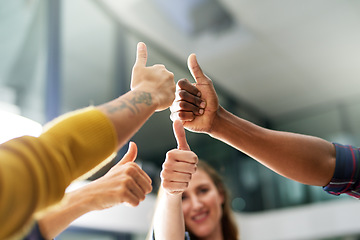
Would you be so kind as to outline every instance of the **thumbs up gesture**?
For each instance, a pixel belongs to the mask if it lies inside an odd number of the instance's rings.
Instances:
[[[192,174],[196,172],[196,165],[198,162],[198,158],[196,154],[190,150],[189,146],[187,142],[184,128],[182,124],[179,120],[173,121],[173,129],[175,137],[177,141],[178,148],[171,150],[166,154],[166,158],[163,164],[163,168],[160,175],[161,177],[161,185],[166,192],[170,194],[182,194],[188,186],[192,176]]]
[[[188,58],[188,67],[195,81],[194,85],[186,79],[180,79],[177,83],[176,87],[175,100],[170,108],[171,112],[170,118],[173,120],[181,120],[185,128],[194,132],[199,132],[210,133],[214,121],[218,113],[219,108],[220,108],[217,95],[212,82],[203,72],[198,62],[195,54],[191,54]]]
[[[89,195],[89,199],[95,199],[87,207],[92,210],[99,210],[111,207],[121,203],[127,203],[133,206],[136,206],[145,199],[145,195],[151,192],[152,188],[151,183],[152,182],[149,176],[134,162],[137,156],[137,147],[134,142],[130,142],[128,151],[120,161],[114,166],[102,177],[88,184],[83,191],[85,195]]]
[[[172,103],[175,97],[175,89],[174,74],[166,69],[164,65],[157,64],[149,67],[146,66],[148,54],[146,45],[140,41],[137,46],[137,50],[136,61],[133,67],[132,74],[131,86],[131,90],[137,90],[145,92],[150,94],[151,98],[151,103],[155,103],[157,106],[157,111],[163,110],[169,107]]]

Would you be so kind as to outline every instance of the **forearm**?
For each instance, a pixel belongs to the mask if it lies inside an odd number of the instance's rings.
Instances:
[[[129,92],[114,100],[105,104],[96,107],[105,114],[110,120],[113,124],[117,135],[118,144],[118,148],[121,148],[140,128],[146,121],[155,111],[157,106],[153,99],[154,98],[153,93],[142,91],[135,90]]]
[[[213,127],[210,135],[215,138],[225,142],[248,155],[274,171],[286,177],[300,182],[306,184],[322,186],[327,185],[334,173],[336,156],[333,144],[322,139],[315,137],[287,132],[275,131],[263,128],[236,116],[232,114],[220,107],[218,114],[214,121]]]
[[[67,193],[61,203],[45,213],[38,221],[38,224],[43,237],[46,239],[52,239],[59,235],[63,231],[75,220],[84,214],[92,210],[90,207],[89,200],[92,197],[83,193],[79,190],[75,190],[74,192]]]
[[[170,239],[177,240],[183,240],[185,235],[185,226],[183,214],[182,209],[182,195],[180,194],[175,195],[171,195],[165,192],[161,189],[158,197],[159,197],[156,208],[154,218],[154,234],[156,240],[166,240]]]

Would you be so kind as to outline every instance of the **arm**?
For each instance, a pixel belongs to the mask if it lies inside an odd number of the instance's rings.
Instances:
[[[67,114],[51,122],[44,133],[37,138],[27,136],[9,141],[0,146],[0,224],[2,229],[0,233],[0,240],[16,234],[30,223],[34,214],[57,202],[63,197],[65,189],[71,182],[97,165],[121,147],[141,126],[156,110],[161,110],[170,105],[174,98],[175,85],[173,79],[173,74],[169,72],[161,65],[146,67],[147,52],[144,43],[138,45],[137,59],[133,69],[132,82],[132,90],[124,95],[110,102],[100,106],[87,108]]]
[[[203,73],[197,62],[195,55],[190,55],[188,62],[189,68],[196,82],[193,86],[188,80],[180,80],[177,85],[176,99],[171,108],[171,117],[173,120],[178,119],[182,120],[186,128],[192,131],[206,133],[213,137],[222,141],[245,153],[264,165],[276,172],[286,177],[306,184],[323,186],[328,184],[333,175],[335,167],[335,149],[332,143],[326,141],[320,138],[293,133],[269,130],[256,125],[232,114],[219,105],[217,96],[211,80]],[[206,107],[200,106],[201,102],[206,102]]]
[[[159,191],[158,197],[158,201],[156,207],[153,226],[154,230],[154,239],[159,240],[173,239],[174,240],[184,240],[185,236],[185,226],[183,214],[182,209],[182,194],[172,194],[165,192],[162,186]]]
[[[185,227],[184,218],[182,210],[182,193],[187,187],[192,175],[196,170],[196,166],[198,159],[195,153],[191,152],[189,147],[186,142],[184,129],[179,121],[174,121],[174,131],[178,144],[178,149],[171,150],[167,153],[161,174],[161,185],[159,193],[158,200],[154,216],[154,233],[156,240],[163,240],[174,239],[183,240],[185,237]]]
[[[137,164],[133,163],[137,155],[137,148],[135,143],[131,142],[128,151],[121,160],[102,177],[90,183],[83,187],[71,192],[67,193],[61,203],[48,212],[37,221],[42,234],[45,239],[53,239],[70,225],[70,223],[87,212],[109,208],[121,203],[126,202],[134,206],[138,206],[139,202],[145,200],[145,195],[152,191],[151,180],[148,176]]]
[[[157,65],[146,67],[147,56],[147,52],[145,44],[139,42],[137,57],[132,73],[131,87],[131,91],[120,97],[112,101],[98,107],[98,109],[104,113],[114,125],[117,137],[119,148],[125,144],[139,129],[152,114],[156,111],[161,111],[168,108],[171,104],[175,97],[175,90],[174,75],[166,69],[164,65]]]
[[[88,212],[92,211],[90,206],[89,201],[81,192],[85,190],[86,186],[80,190],[76,190],[72,192],[66,193],[64,197],[59,205],[55,206],[44,214],[38,221],[39,229],[44,239],[53,239],[69,226],[71,222]]]
[[[333,144],[322,139],[310,136],[286,132],[276,131],[263,128],[237,117],[220,107],[214,122],[210,135],[215,138],[221,140],[254,158],[267,167],[280,174],[286,177],[305,184],[321,186],[327,185],[330,181],[333,175],[335,168],[335,149]]]

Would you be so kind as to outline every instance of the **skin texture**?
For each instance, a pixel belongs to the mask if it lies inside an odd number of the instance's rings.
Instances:
[[[234,115],[219,105],[218,98],[211,79],[204,74],[197,61],[195,54],[191,54],[188,59],[188,66],[191,73],[195,80],[195,83],[191,83],[186,79],[179,80],[177,84],[175,101],[170,108],[171,112],[170,118],[174,121],[181,120],[185,128],[190,131],[204,133],[208,134],[212,137],[224,142],[248,155],[260,163],[278,173],[290,179],[306,184],[320,186],[324,186],[329,183],[333,175],[335,168],[336,157],[335,148],[332,143],[316,137],[294,133],[270,130],[256,125],[246,120]]]

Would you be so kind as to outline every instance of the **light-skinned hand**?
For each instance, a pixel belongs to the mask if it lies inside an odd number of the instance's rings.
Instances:
[[[198,158],[196,154],[190,150],[189,146],[187,142],[184,128],[181,121],[177,120],[173,122],[173,129],[175,137],[177,141],[178,148],[168,151],[166,155],[166,158],[163,164],[163,168],[160,175],[162,180],[161,184],[163,188],[167,193],[172,194],[181,194],[187,188],[192,176],[192,174],[196,172],[196,165],[198,162]]]
[[[150,93],[152,101],[157,104],[157,111],[163,110],[169,107],[172,103],[175,97],[175,89],[174,74],[166,69],[164,65],[158,64],[148,67],[146,66],[148,54],[146,45],[142,42],[138,42],[137,49],[136,61],[133,67],[132,74],[131,86],[131,90],[138,90]]]
[[[145,195],[151,192],[152,188],[151,183],[152,182],[149,176],[134,162],[137,156],[137,147],[134,142],[130,142],[128,151],[120,161],[114,166],[102,177],[85,186],[85,190],[91,200],[92,210],[99,210],[111,207],[121,203],[127,203],[133,206],[136,206],[145,199]]]

